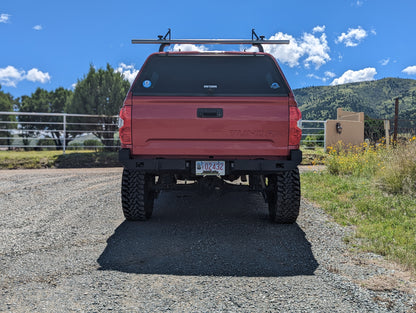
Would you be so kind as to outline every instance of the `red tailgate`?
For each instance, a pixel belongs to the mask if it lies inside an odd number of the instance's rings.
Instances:
[[[132,155],[137,156],[170,157],[211,158],[264,158],[269,159],[288,155],[288,140],[289,122],[288,97],[253,97],[247,98],[237,97],[132,97]],[[210,116],[202,118],[197,116],[198,109],[222,109],[222,117],[214,117]]]

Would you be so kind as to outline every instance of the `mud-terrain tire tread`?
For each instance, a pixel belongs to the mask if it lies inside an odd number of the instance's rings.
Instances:
[[[153,209],[154,196],[153,192],[149,191],[148,186],[150,179],[147,175],[136,170],[123,169],[121,193],[123,214],[128,221],[144,221],[151,217]]]
[[[272,221],[281,224],[291,224],[295,223],[299,214],[301,193],[300,188],[300,178],[299,171],[296,167],[296,169],[279,173],[270,179],[271,183],[271,190],[268,194],[269,216]]]

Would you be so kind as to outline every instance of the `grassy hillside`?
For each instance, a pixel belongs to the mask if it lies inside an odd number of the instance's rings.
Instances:
[[[336,112],[337,108],[343,108],[350,111],[363,112],[370,117],[375,118],[392,118],[394,114],[394,99],[400,96],[400,105],[399,118],[404,119],[416,119],[416,80],[395,78],[387,78],[375,81],[361,82],[334,86],[310,87],[293,90],[304,120],[317,119],[323,120],[336,118]]]

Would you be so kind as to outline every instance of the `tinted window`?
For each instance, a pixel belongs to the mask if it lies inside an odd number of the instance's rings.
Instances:
[[[133,94],[145,96],[153,95],[202,96],[287,96],[289,91],[283,79],[274,62],[270,57],[261,55],[154,55],[146,62],[138,79],[132,89]]]

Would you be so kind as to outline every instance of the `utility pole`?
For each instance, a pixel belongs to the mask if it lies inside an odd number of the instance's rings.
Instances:
[[[399,97],[398,97],[396,98],[395,99],[395,109],[394,124],[393,141],[394,146],[396,146],[397,142],[398,124],[399,105]]]

